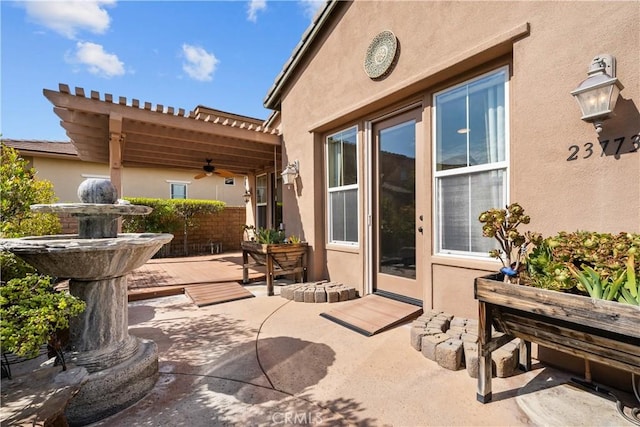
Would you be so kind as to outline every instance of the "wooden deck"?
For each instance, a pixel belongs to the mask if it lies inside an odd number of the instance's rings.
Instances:
[[[185,293],[199,306],[225,302],[254,296],[240,284],[242,280],[242,253],[226,253],[221,254],[180,258],[166,258],[152,259],[144,265],[130,273],[128,280],[128,295],[129,301],[133,301],[164,296],[176,295]],[[250,281],[263,280],[265,275],[257,270],[250,270],[249,275]]]
[[[421,307],[398,301],[377,295],[367,295],[365,297],[343,303],[339,303],[336,307],[327,312],[321,313],[321,316],[326,318],[364,335],[370,336],[388,329],[399,324],[417,317],[423,312]]]

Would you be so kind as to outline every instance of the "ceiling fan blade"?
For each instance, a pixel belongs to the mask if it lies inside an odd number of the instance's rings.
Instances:
[[[200,179],[206,177],[207,175],[207,174],[203,172],[194,176],[194,179]]]
[[[227,170],[221,169],[216,168],[214,172],[215,173],[223,177],[228,178],[232,178],[237,176],[236,174],[232,172]]]

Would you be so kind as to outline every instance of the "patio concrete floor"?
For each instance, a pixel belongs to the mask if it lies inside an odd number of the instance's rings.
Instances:
[[[129,322],[132,335],[154,340],[159,348],[160,377],[155,387],[146,397],[120,413],[94,424],[98,426],[236,426],[271,425],[448,426],[458,425],[481,426],[563,425],[631,425],[619,417],[611,401],[580,390],[566,390],[563,385],[568,375],[536,364],[534,370],[507,378],[493,379],[493,402],[484,405],[476,401],[476,380],[469,377],[466,371],[450,371],[425,358],[410,346],[408,324],[371,337],[366,337],[318,316],[330,305],[297,303],[275,296],[267,297],[264,282],[247,286],[258,297],[198,308],[184,294],[129,303]]]

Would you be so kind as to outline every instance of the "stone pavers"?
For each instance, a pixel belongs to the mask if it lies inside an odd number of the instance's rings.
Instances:
[[[422,315],[412,322],[410,334],[410,343],[415,350],[419,351],[427,358],[450,370],[458,370],[466,368],[468,375],[474,378],[478,378],[478,320],[470,319],[455,316],[448,313],[435,310],[426,310]],[[513,375],[518,365],[519,339],[515,339],[492,353],[493,375],[503,378]],[[501,333],[493,331],[494,336],[502,335]]]
[[[297,302],[314,303],[323,303],[327,302],[331,303],[338,302],[347,301],[358,297],[358,293],[355,288],[339,283],[333,282],[321,281],[319,282],[297,283],[281,287],[280,295],[284,298]]]

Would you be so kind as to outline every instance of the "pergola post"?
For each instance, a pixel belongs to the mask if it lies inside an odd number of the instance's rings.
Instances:
[[[110,179],[117,191],[119,199],[123,197],[122,179],[121,175],[122,159],[122,153],[124,146],[125,135],[122,132],[122,123],[123,119],[122,115],[115,113],[111,113],[109,119],[109,157]]]

